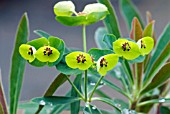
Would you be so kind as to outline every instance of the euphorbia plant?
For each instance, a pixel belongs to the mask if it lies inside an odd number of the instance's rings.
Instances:
[[[166,97],[168,95],[170,87],[168,87],[170,74],[170,64],[168,60],[170,56],[170,43],[169,36],[170,25],[167,26],[158,41],[155,37],[154,32],[154,21],[149,13],[147,13],[147,23],[145,27],[143,22],[130,0],[119,0],[121,11],[129,28],[129,36],[125,37],[122,37],[116,15],[112,6],[108,0],[98,0],[98,3],[87,4],[82,12],[76,12],[74,3],[70,1],[63,1],[59,2],[54,5],[54,14],[56,15],[55,19],[62,24],[69,26],[82,26],[83,49],[77,50],[67,47],[62,39],[58,38],[40,30],[36,30],[35,33],[41,37],[30,41],[27,40],[29,28],[28,27],[28,19],[26,14],[22,17],[17,34],[15,47],[13,56],[10,79],[10,113],[15,114],[17,110],[18,102],[22,81],[25,63],[26,61],[30,64],[36,67],[42,67],[46,65],[55,67],[60,73],[50,85],[45,93],[43,97],[33,98],[30,102],[19,104],[19,108],[23,109],[28,113],[46,113],[57,114],[64,110],[69,110],[73,114],[77,114],[81,111],[86,114],[116,114],[149,113],[150,109],[157,103],[157,110],[156,114],[162,113],[165,114],[170,112],[169,108],[164,105],[164,103],[169,103],[170,98]],[[86,26],[93,24],[103,19],[105,26],[96,30],[95,40],[99,48],[92,48],[87,51],[86,40]],[[124,100],[114,98],[114,94],[111,96],[99,89],[103,86],[106,86],[115,90],[126,97],[128,101],[122,101]],[[72,88],[68,92],[66,95],[60,96],[53,96],[54,92],[67,81],[70,83]],[[112,106],[115,110],[100,109],[96,107],[93,101],[100,101]],[[106,79],[105,76],[109,76],[115,79],[116,78],[121,82],[122,88],[119,87],[111,81]],[[5,107],[5,103],[1,103],[0,110],[6,113],[8,112]],[[70,79],[71,76],[75,76],[74,81]],[[100,97],[94,97],[94,93],[98,94]],[[18,64],[18,68],[14,66]]]

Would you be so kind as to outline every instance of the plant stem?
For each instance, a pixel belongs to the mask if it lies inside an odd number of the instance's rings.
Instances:
[[[83,49],[85,53],[87,51],[86,40],[86,25],[83,25]]]
[[[93,90],[92,91],[91,96],[90,94],[89,100],[91,103],[91,100],[95,91],[100,83],[104,76],[103,77],[102,75],[96,84]]]
[[[85,96],[85,102],[87,102],[87,93],[88,95],[87,91],[87,87],[88,79],[87,74],[87,70],[85,70],[84,82],[84,86]]]
[[[67,79],[72,86],[75,90],[80,96],[83,100],[85,100],[84,97],[77,88],[72,82],[68,76],[66,75],[65,75]]]
[[[86,44],[87,46],[86,41],[86,25],[83,25],[83,29],[82,27],[83,31],[82,30],[83,34],[82,32],[83,38],[83,49],[85,53],[87,51],[87,47]],[[84,83],[85,99],[85,102],[87,102],[87,93],[88,95],[87,91],[87,87],[88,79],[87,74],[87,70],[85,70]]]

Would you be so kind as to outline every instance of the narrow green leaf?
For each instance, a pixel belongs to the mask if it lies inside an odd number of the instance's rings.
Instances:
[[[163,114],[170,114],[170,109],[169,108],[165,106],[161,106],[160,109],[160,113]]]
[[[137,106],[142,106],[147,104],[151,104],[162,103],[170,103],[170,98],[161,98],[159,99],[154,99],[142,102],[137,104]]]
[[[150,22],[145,28],[143,32],[143,37],[148,37],[146,36],[153,37],[154,31],[154,27],[155,21],[154,20]]]
[[[116,42],[116,37],[112,34],[106,34],[103,39],[103,41],[104,41],[107,48],[113,50],[113,45],[112,45],[115,40]]]
[[[133,40],[137,41],[142,38],[142,35],[143,31],[141,25],[139,21],[135,16],[132,21],[132,26],[131,24],[132,28],[131,26],[130,38],[135,39]]]
[[[78,102],[71,103],[71,114],[79,114],[80,106],[80,101],[76,101]],[[78,74],[76,78],[75,78],[74,82],[73,82],[79,91],[81,91],[81,84],[82,74],[79,75]],[[72,86],[71,95],[71,96],[75,97],[79,97],[79,95]]]
[[[95,37],[94,35],[95,41],[96,43],[98,48],[102,49],[106,49],[106,46],[104,42],[103,41],[104,35],[108,34],[107,33],[107,31],[105,27],[99,27],[95,32]]]
[[[152,79],[159,70],[165,63],[170,57],[170,50],[169,52],[170,48],[170,41],[166,46],[164,50],[163,48],[163,51],[159,56],[155,62],[154,62],[152,67],[149,69],[148,68],[149,71],[147,72],[149,73],[144,76],[146,77],[144,81],[145,81],[144,84],[145,87],[148,83],[150,83]]]
[[[134,17],[136,17],[139,21],[143,29],[144,27],[144,25],[140,16],[139,11],[138,13],[137,9],[131,1],[132,0],[119,0],[120,8],[122,14],[127,24],[128,30],[132,29],[131,28],[131,23]]]
[[[5,97],[5,93],[4,93],[3,85],[2,85],[2,78],[1,77],[3,77],[1,76],[1,69],[0,69],[0,105],[1,107],[0,107],[0,114],[1,114],[1,113],[3,114],[4,113],[4,114],[8,114],[8,110],[7,109],[6,97]],[[2,113],[2,112],[4,112]]]
[[[109,0],[96,0],[99,2],[103,4],[108,8],[109,14],[110,15],[107,15],[105,19],[103,21],[107,29],[109,34],[113,34],[117,37],[115,38],[119,38],[121,35],[118,20],[117,22],[117,17],[114,9]]]
[[[43,97],[33,98],[32,101],[33,102],[37,103],[41,105],[50,105],[65,104],[72,103],[80,100],[82,98],[76,97],[72,97],[58,96],[49,96],[47,97]]]
[[[162,33],[162,34],[159,38],[159,40],[158,40],[156,45],[152,56],[147,66],[146,71],[146,77],[150,71],[151,67],[153,66],[154,62],[158,61],[159,56],[161,56],[161,54],[164,50],[166,46],[167,47],[168,44],[169,46],[170,38],[170,31],[169,33],[170,29],[170,22],[165,28]]]
[[[65,82],[67,81],[67,79],[65,75],[65,74],[60,73],[53,81],[48,88],[44,94],[44,98],[46,96],[52,96],[57,89]],[[42,110],[43,106],[44,105],[39,105],[38,109],[36,113],[38,113]]]
[[[100,110],[95,106],[90,104],[86,104],[85,108],[83,109],[83,113],[86,114],[102,114]]]
[[[46,32],[42,30],[34,30],[33,32],[39,36],[42,37],[49,38],[47,37],[52,36]]]
[[[24,72],[26,61],[20,56],[19,51],[19,47],[21,44],[25,44],[27,41],[27,40],[29,33],[29,26],[27,14],[25,13],[22,17],[18,26],[18,28],[16,36],[15,47],[13,53],[11,66],[10,79],[10,114],[16,114],[18,102],[19,100],[20,92],[22,84],[22,83]]]
[[[160,86],[167,81],[170,77],[170,69],[169,71],[170,65],[170,61],[169,63],[165,64],[158,72],[151,81],[153,83],[150,83],[147,87],[142,90],[141,94],[143,94],[150,91],[150,90],[154,90],[153,89]]]
[[[91,99],[93,100],[91,101],[97,101],[95,100],[100,101],[101,101],[115,108],[116,110],[121,112],[122,108],[121,110],[121,107],[118,106],[121,105],[116,103],[112,100],[107,98],[100,97],[96,97]]]
[[[104,94],[104,92],[100,90],[96,90],[95,93],[101,97],[102,97],[106,98],[111,99],[108,95],[107,96],[105,92]]]

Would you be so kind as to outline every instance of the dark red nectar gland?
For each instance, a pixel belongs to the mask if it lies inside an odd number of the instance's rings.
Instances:
[[[29,49],[28,55],[33,55],[33,50],[31,46]]]
[[[130,51],[131,48],[128,42],[124,42],[126,43],[122,44],[122,47],[123,51]]]
[[[100,66],[103,67],[104,65],[106,68],[108,63],[105,58],[102,58],[100,62]]]
[[[141,39],[141,48],[146,48],[146,46]]]
[[[84,63],[86,60],[85,56],[82,54],[80,54],[78,55],[76,61],[77,59],[77,63]]]
[[[45,56],[46,55],[50,56],[52,54],[52,50],[48,47],[47,48],[43,50],[46,50],[43,52]]]

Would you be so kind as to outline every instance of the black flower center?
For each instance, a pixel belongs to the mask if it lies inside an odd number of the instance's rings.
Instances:
[[[33,51],[32,47],[30,47],[28,53],[28,55],[33,55]]]
[[[146,48],[146,46],[141,39],[141,48]]]
[[[124,42],[126,43],[122,44],[122,47],[123,51],[130,51],[131,48],[128,42]]]
[[[105,58],[102,58],[100,62],[100,66],[103,67],[104,65],[106,68],[108,63]]]
[[[86,61],[86,57],[82,54],[80,54],[78,55],[76,61],[77,59],[77,63],[81,63],[79,62],[84,63]]]
[[[50,56],[52,54],[52,50],[48,47],[46,48],[45,48],[43,53],[45,54],[43,55],[47,55]]]

